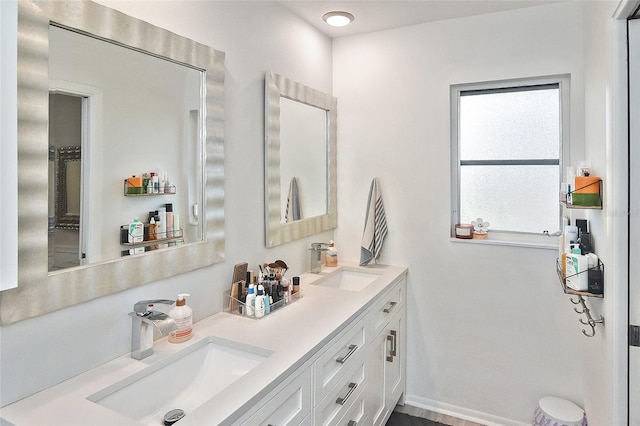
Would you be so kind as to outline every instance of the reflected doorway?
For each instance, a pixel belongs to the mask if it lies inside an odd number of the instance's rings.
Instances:
[[[81,241],[80,221],[82,206],[82,157],[84,112],[85,97],[71,94],[51,92],[49,96],[49,198],[48,212],[49,210],[48,271],[54,271],[82,265],[84,258]]]

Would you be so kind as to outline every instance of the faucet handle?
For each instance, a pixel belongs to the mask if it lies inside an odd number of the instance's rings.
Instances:
[[[172,305],[176,301],[167,299],[154,299],[150,300],[145,300],[135,303],[134,307],[134,311],[136,315],[141,317],[146,316],[150,313],[151,309],[149,308],[156,304],[161,304]]]
[[[311,249],[309,250],[320,251],[325,251],[328,249],[329,245],[328,243],[317,242],[315,243],[311,243]]]

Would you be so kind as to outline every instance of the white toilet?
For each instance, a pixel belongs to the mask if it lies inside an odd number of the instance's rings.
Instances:
[[[558,397],[548,396],[540,399],[534,414],[532,426],[587,426],[587,419],[584,410],[575,404],[567,400]]]

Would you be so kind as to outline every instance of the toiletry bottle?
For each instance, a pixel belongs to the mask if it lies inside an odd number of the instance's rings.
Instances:
[[[128,243],[135,243],[142,242],[144,237],[144,227],[143,223],[136,218],[130,223],[128,231]]]
[[[173,216],[173,235],[177,237],[181,237],[182,235],[182,233],[180,229],[180,224],[179,215],[174,213]]]
[[[297,293],[299,292],[300,278],[299,276],[294,276],[292,279],[292,290],[293,294]]]
[[[162,239],[162,223],[161,223],[159,214],[156,214],[154,220],[155,218],[155,234],[156,238],[154,239]]]
[[[185,297],[190,296],[190,294],[179,294],[176,302],[176,306],[169,311],[169,316],[175,321],[177,326],[176,330],[169,332],[168,341],[172,343],[180,343],[189,340],[192,336],[192,310],[186,303]]]
[[[264,316],[265,314],[265,307],[266,309],[265,302],[264,288],[261,284],[260,286],[259,284],[257,294],[255,298],[255,308],[254,310],[256,318],[260,318]]]
[[[255,314],[255,299],[256,301],[255,286],[252,284],[250,284],[245,304],[246,306],[246,312],[247,316],[254,316]]]
[[[325,265],[330,267],[334,267],[337,266],[338,262],[338,253],[333,240],[330,240],[328,248],[326,252],[326,258]]]
[[[159,178],[157,174],[152,172],[151,175],[152,177],[153,193],[159,193]]]
[[[159,193],[164,194],[165,192],[165,183],[166,185],[165,178],[166,176],[164,172],[162,172],[160,173],[159,182]]]
[[[156,224],[155,219],[153,216],[150,220],[149,225],[149,240],[156,240]]]
[[[167,238],[169,238],[173,237],[173,207],[172,203],[167,203],[165,204],[166,214],[166,218],[165,222],[166,224],[166,234]]]
[[[167,238],[167,234],[166,229],[167,225],[166,218],[167,214],[166,213],[166,208],[167,207],[163,206],[159,208],[158,209],[158,213],[160,220],[160,225],[156,224],[158,225],[155,226],[160,227],[160,233],[161,237],[159,238]]]

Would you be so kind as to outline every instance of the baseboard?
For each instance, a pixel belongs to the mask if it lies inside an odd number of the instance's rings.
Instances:
[[[458,406],[429,399],[412,395],[406,395],[405,400],[405,404],[444,415],[489,426],[530,426],[530,423],[524,423],[517,421],[500,417]]]

